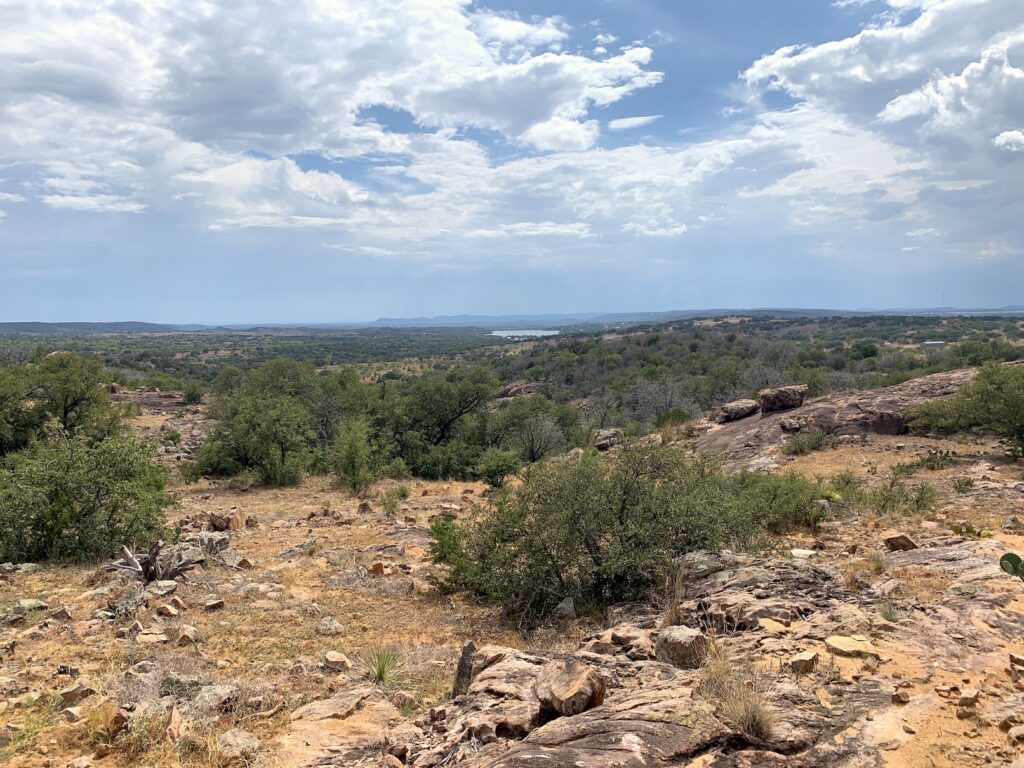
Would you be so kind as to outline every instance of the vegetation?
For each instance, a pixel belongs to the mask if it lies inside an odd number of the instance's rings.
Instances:
[[[672,558],[690,550],[755,546],[767,532],[780,532],[799,527],[813,528],[821,519],[820,486],[795,475],[773,475],[745,472],[726,476],[711,459],[684,460],[675,448],[632,443],[612,456],[593,455],[530,467],[521,486],[496,494],[493,506],[465,523],[447,519],[433,524],[433,557],[450,567],[447,588],[468,590],[494,600],[529,622],[544,616],[568,596],[579,606],[598,606],[643,595],[668,571]]]
[[[163,531],[163,511],[174,499],[164,491],[165,475],[152,463],[152,448],[127,434],[121,422],[121,412],[111,405],[101,383],[103,372],[97,361],[83,359],[71,353],[53,353],[41,359],[0,369],[0,561],[31,561],[53,558],[95,559],[113,554],[121,544],[145,544]]]
[[[914,424],[917,429],[952,433],[976,427],[989,429],[1010,441],[1017,455],[1024,455],[1024,365],[1005,366],[994,362],[989,362],[982,366],[973,382],[964,386],[958,394],[952,397],[926,403],[917,409]]]
[[[840,441],[837,436],[818,430],[811,430],[807,432],[801,432],[789,438],[783,445],[781,450],[784,455],[802,456],[817,451],[837,447]]]

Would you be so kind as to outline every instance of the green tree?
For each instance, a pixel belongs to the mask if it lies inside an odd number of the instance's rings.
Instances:
[[[8,457],[0,471],[0,559],[18,562],[57,558],[93,559],[111,556],[123,544],[144,546],[164,531],[164,509],[175,501],[165,490],[165,474],[152,461],[152,451],[144,442],[126,434],[115,435],[94,443],[80,436],[70,438],[60,432],[54,432],[26,449]]]
[[[338,431],[338,435],[333,452],[334,473],[356,495],[362,495],[370,488],[377,478],[378,464],[373,447],[370,442],[369,430],[364,420],[352,420],[341,425]]]
[[[481,455],[476,468],[477,474],[492,488],[502,488],[507,477],[516,473],[519,469],[519,460],[517,454],[513,451],[502,450],[495,448],[489,448]]]

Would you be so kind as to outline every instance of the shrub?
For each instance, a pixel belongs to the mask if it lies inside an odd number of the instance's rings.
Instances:
[[[195,381],[190,381],[185,384],[183,388],[183,398],[185,403],[192,405],[201,404],[203,400],[204,392],[202,384]]]
[[[384,687],[391,685],[398,681],[405,667],[405,660],[400,650],[390,645],[374,646],[361,655],[358,660],[358,665],[361,670],[371,681]]]
[[[377,479],[374,452],[369,440],[369,431],[365,421],[353,420],[339,427],[338,437],[334,449],[334,473],[355,495],[363,495]]]
[[[432,525],[434,559],[449,566],[447,589],[466,589],[496,601],[528,621],[542,617],[568,596],[579,606],[595,605],[642,596],[668,572],[672,557],[692,550],[752,546],[767,532],[816,523],[825,510],[816,500],[820,487],[795,475],[776,476],[749,472],[727,477],[711,459],[685,460],[673,447],[626,443],[624,449],[604,458],[596,455],[530,467],[521,486],[496,493],[492,507],[463,523],[447,517]]]
[[[1024,453],[1024,365],[1003,365],[997,362],[987,362],[980,368],[974,381],[962,387],[959,393],[952,397],[926,403],[915,410],[913,424],[916,429],[935,430],[942,432],[954,432],[977,426],[985,427],[1010,440],[1018,454]]]
[[[127,435],[116,435],[91,445],[83,437],[65,438],[57,433],[8,458],[0,472],[0,561],[35,561],[51,558],[96,559],[113,555],[121,545],[140,546],[159,536],[164,530],[163,509],[173,503],[173,497],[165,492],[165,474],[152,463],[152,451],[144,442]]]
[[[971,477],[961,476],[953,479],[953,487],[956,493],[961,494],[967,493],[969,491],[974,487],[975,482]]]
[[[501,488],[509,475],[514,475],[519,469],[519,460],[517,454],[513,451],[508,451],[492,448],[482,454],[476,468],[477,473],[491,488]]]
[[[817,451],[839,446],[839,438],[819,430],[813,430],[806,432],[801,432],[788,439],[783,445],[781,450],[784,455],[805,455]]]

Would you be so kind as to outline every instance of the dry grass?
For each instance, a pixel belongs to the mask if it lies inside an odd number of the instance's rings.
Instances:
[[[702,696],[713,704],[719,713],[749,739],[758,742],[765,742],[770,739],[775,722],[774,699],[769,682],[765,674],[744,661],[735,658],[717,641],[710,646],[701,671],[699,690]]]

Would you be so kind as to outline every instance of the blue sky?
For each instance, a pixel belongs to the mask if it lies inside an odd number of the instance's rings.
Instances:
[[[177,322],[323,322],[437,314],[606,311],[769,306],[860,308],[1024,305],[1024,7],[1019,0],[533,0],[525,2],[446,0],[310,0],[306,2],[110,2],[7,0],[0,13],[0,320],[143,320]]]

